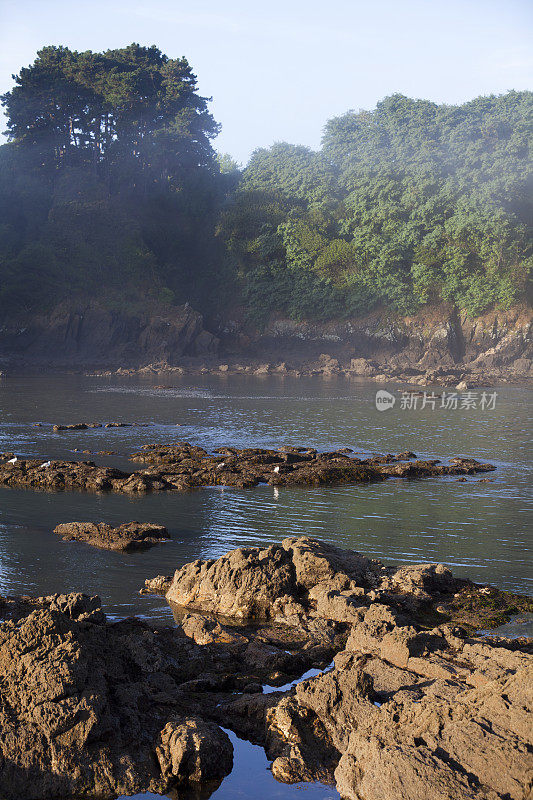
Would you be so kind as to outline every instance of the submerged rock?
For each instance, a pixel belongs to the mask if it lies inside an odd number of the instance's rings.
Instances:
[[[67,541],[82,541],[98,548],[119,551],[126,551],[146,549],[170,539],[167,529],[163,526],[153,523],[141,523],[137,522],[123,523],[115,528],[105,523],[77,522],[59,524],[53,531]]]

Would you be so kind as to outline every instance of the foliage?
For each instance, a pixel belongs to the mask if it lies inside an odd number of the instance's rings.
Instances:
[[[197,94],[195,77],[186,59],[170,60],[156,48],[133,45],[118,51],[76,53],[62,47],[46,47],[38,53],[35,63],[16,76],[14,89],[1,98],[8,114],[9,143],[0,149],[0,303],[8,312],[46,307],[65,297],[110,297],[116,290],[125,298],[156,297],[163,302],[190,300],[207,308],[225,295],[219,282],[225,268],[222,245],[214,235],[219,206],[236,181],[222,176],[210,141],[219,129],[207,109],[207,100]]]
[[[318,320],[359,314],[377,304],[409,314],[424,304],[445,300],[475,315],[494,305],[504,308],[526,297],[532,260],[533,184],[529,155],[533,93],[512,91],[502,96],[481,97],[458,107],[394,95],[385,99],[372,111],[351,111],[326,123],[321,150],[283,143],[256,150],[244,170],[227,154],[216,154],[210,143],[220,129],[197,90],[196,79],[186,58],[171,60],[156,48],[133,45],[115,51],[79,53],[64,47],[43,47],[33,64],[16,75],[14,88],[1,98],[8,115],[9,143],[0,148],[0,303],[3,313],[44,309],[67,297],[94,297],[129,308],[146,299],[165,304],[188,302],[210,314],[241,304],[257,322],[266,322],[273,313]]]
[[[532,182],[529,152],[533,93],[510,92],[502,96],[481,97],[462,106],[442,106],[397,95],[386,98],[372,111],[350,112],[327,123],[320,152],[281,143],[253,154],[225,220],[231,220],[231,229],[221,227],[251,299],[252,315],[261,316],[265,307],[276,308],[271,299],[279,286],[279,298],[285,297],[287,282],[293,282],[292,301],[282,300],[277,309],[299,317],[304,307],[308,316],[347,315],[379,303],[404,313],[412,313],[424,303],[446,300],[477,315],[493,304],[505,308],[525,296],[531,263]],[[309,276],[307,281],[294,282],[294,272]],[[256,203],[260,192],[263,217]],[[264,247],[267,232],[271,246]]]

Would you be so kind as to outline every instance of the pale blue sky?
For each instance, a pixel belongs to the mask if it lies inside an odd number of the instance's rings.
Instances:
[[[533,2],[529,0],[351,0],[272,0],[260,4],[243,0],[144,0],[92,0],[84,3],[61,0],[0,0],[0,92],[12,86],[11,74],[32,62],[37,49],[46,44],[62,44],[78,50],[101,50],[123,46],[134,41],[147,45],[156,44],[171,57],[186,55],[198,76],[201,94],[214,97],[211,110],[224,129],[214,145],[245,163],[252,149],[282,140],[318,147],[324,121],[351,108],[372,108],[378,100],[394,92],[455,104],[483,94],[533,88]]]

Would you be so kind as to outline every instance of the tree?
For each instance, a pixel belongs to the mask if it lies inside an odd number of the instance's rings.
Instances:
[[[3,224],[0,228],[0,298],[3,308],[42,308],[65,297],[98,297],[104,302],[141,303],[143,298],[164,297],[209,306],[209,296],[222,296],[216,266],[220,245],[213,237],[219,206],[228,191],[220,173],[211,140],[220,129],[207,109],[207,100],[198,94],[195,76],[186,58],[171,60],[157,48],[134,45],[101,53],[71,51],[64,47],[43,47],[33,64],[15,76],[15,87],[1,98],[7,112],[10,143],[0,148],[0,208]]]
[[[263,277],[267,263],[273,266],[268,287],[268,303],[275,292],[271,282],[278,280],[282,296],[288,274],[306,274],[313,301],[306,306],[311,317],[323,314],[325,308],[340,316],[379,304],[409,314],[425,303],[446,300],[477,315],[493,304],[503,308],[526,297],[532,260],[533,182],[529,154],[532,131],[533,93],[511,91],[504,95],[478,98],[461,106],[445,106],[396,94],[382,100],[373,111],[349,112],[326,123],[320,152],[281,143],[255,152],[245,170],[232,210],[225,212],[232,220],[231,242],[240,241],[240,264],[247,284],[256,284],[253,295],[256,308],[262,309],[260,287],[267,288]],[[265,231],[262,220],[279,247],[264,250]],[[260,191],[265,199],[263,217],[255,199]],[[256,208],[253,227],[248,222],[251,207]],[[249,253],[260,253],[260,260],[250,261]],[[274,219],[270,211],[275,205],[279,212]],[[299,315],[301,307],[295,303],[293,313]],[[332,287],[336,300],[330,303]]]
[[[1,98],[8,116],[9,140],[37,150],[44,164],[60,167],[69,164],[99,165],[103,163],[109,166],[128,159],[161,180],[175,177],[185,170],[214,165],[214,153],[209,142],[220,130],[207,108],[207,100],[197,94],[196,79],[186,58],[171,60],[157,48],[133,44],[125,48],[101,53],[71,51],[64,47],[46,47],[39,51],[35,62],[15,77],[15,87]]]

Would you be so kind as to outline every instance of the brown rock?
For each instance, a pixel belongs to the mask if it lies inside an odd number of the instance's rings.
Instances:
[[[201,486],[225,485],[240,488],[256,486],[261,482],[276,486],[316,486],[349,483],[378,482],[390,477],[415,478],[471,474],[495,470],[494,465],[481,463],[473,459],[455,459],[449,464],[442,464],[438,461],[403,460],[415,456],[410,451],[396,456],[392,454],[361,459],[342,451],[320,453],[311,448],[292,447],[273,450],[258,448],[217,448],[212,455],[202,448],[183,441],[168,445],[145,445],[141,451],[133,454],[131,459],[150,465],[146,470],[130,472],[99,466],[89,461],[79,462],[10,458],[0,454],[0,485],[4,485],[52,491],[64,489],[142,493],[157,491],[182,491]]]
[[[206,782],[221,779],[231,772],[233,765],[233,747],[227,734],[214,723],[195,718],[190,718],[168,722],[160,734],[160,741],[155,750],[163,778],[178,784]]]
[[[138,620],[129,620],[109,625],[93,599],[77,595],[15,600],[3,599],[0,603],[0,656],[1,688],[0,719],[0,795],[7,800],[33,797],[45,800],[77,796],[95,796],[111,800],[118,795],[132,795],[144,790],[164,794],[175,785],[221,777],[231,770],[231,746],[225,734],[212,723],[197,718],[190,710],[192,704],[179,686],[205,669],[210,657],[173,628],[156,631]]]
[[[153,523],[141,523],[137,522],[123,523],[115,528],[105,523],[77,522],[59,524],[53,531],[67,541],[82,541],[98,548],[119,551],[127,551],[145,549],[149,548],[170,538],[167,529],[163,526]]]

